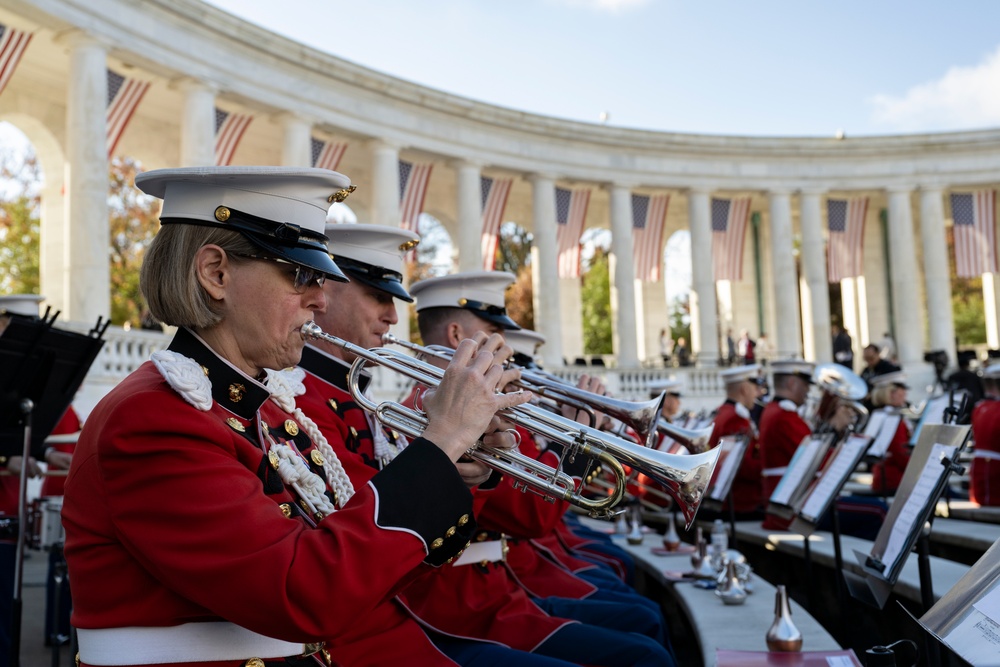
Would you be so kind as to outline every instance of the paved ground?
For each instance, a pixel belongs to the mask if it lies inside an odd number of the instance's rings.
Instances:
[[[22,595],[23,603],[23,612],[21,642],[21,667],[36,667],[57,666],[68,667],[74,665],[69,646],[65,646],[60,649],[58,662],[54,662],[53,650],[44,644],[45,582],[47,573],[48,553],[27,549],[24,571]]]

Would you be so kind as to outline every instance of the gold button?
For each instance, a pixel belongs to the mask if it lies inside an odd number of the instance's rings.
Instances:
[[[457,529],[453,526],[447,529],[445,533],[445,537],[450,538],[455,535]]]
[[[333,410],[336,411],[338,410],[338,404],[336,400],[331,398],[332,399],[329,399],[328,403]]]
[[[285,518],[291,518],[292,512],[291,505],[288,503],[281,503],[279,506]]]
[[[317,449],[313,449],[310,453],[310,458],[315,465],[319,466],[323,466],[325,462],[325,459],[321,452]]]
[[[322,520],[325,516],[322,512],[316,512],[314,516],[314,517],[317,522]]]
[[[226,423],[235,431],[242,433],[245,432],[245,428],[237,419],[233,417],[226,418]]]
[[[242,399],[246,391],[245,386],[239,383],[232,383],[228,389],[229,393],[229,397],[232,402],[240,402]]]
[[[277,453],[271,450],[268,454],[268,459],[271,466],[276,470],[278,469],[280,463],[280,459]]]
[[[464,514],[458,519],[457,523],[459,527],[463,527],[467,524],[469,519],[469,515],[468,514]]]
[[[244,663],[244,667],[266,667],[266,666],[263,660],[259,658],[251,658]]]
[[[349,428],[352,437],[357,438],[358,434],[356,429],[353,426]]]
[[[476,541],[478,542],[482,542],[486,540],[488,536],[486,532],[480,532],[480,533],[476,535]]]
[[[284,427],[289,436],[294,437],[299,433],[299,428],[295,421],[289,419],[284,422]]]
[[[223,206],[218,206],[215,210],[214,214],[216,219],[221,222],[226,222],[230,218],[231,212],[227,207]],[[249,660],[247,663],[247,667],[256,667],[256,665],[251,665]],[[261,663],[261,667],[263,667],[263,663]]]
[[[437,538],[431,543],[430,547],[432,550],[435,549],[439,548],[443,545],[443,541],[444,542],[442,538]]]
[[[454,562],[455,558],[456,557],[452,557],[448,559],[447,558],[446,564],[450,564]]]

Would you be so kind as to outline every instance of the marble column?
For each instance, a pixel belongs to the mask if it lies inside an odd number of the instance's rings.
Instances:
[[[39,216],[40,238],[40,276],[40,294],[46,297],[45,305],[50,305],[62,312],[66,309],[71,281],[67,269],[67,213],[65,203],[66,184],[64,180],[66,175],[63,170],[56,169],[56,165],[63,163],[63,158],[58,163],[52,162],[53,168],[46,171],[42,189]]]
[[[888,223],[889,253],[891,265],[890,287],[892,292],[897,350],[900,363],[905,368],[923,363],[923,326],[917,281],[915,244],[911,203],[911,188],[890,188],[888,192]]]
[[[804,353],[805,358],[821,363],[833,362],[828,277],[822,232],[821,193],[817,191],[803,191],[800,201],[801,211],[802,244],[801,248],[803,272],[805,276],[806,291],[803,295],[803,302],[808,301],[808,307],[805,312],[808,319],[803,331],[806,342]]]
[[[533,242],[531,251],[533,300],[536,330],[546,337],[546,343],[539,349],[546,368],[551,370],[561,367],[563,363],[562,322],[558,315],[561,311],[558,269],[558,256],[555,185],[554,177],[547,174],[533,174],[531,178],[533,193]]]
[[[624,369],[637,368],[639,364],[637,343],[635,277],[635,268],[633,257],[631,192],[627,185],[613,184],[610,189],[610,227],[612,232],[611,265],[611,299],[614,349],[616,354],[618,367]]]
[[[176,81],[174,86],[182,91],[184,96],[182,109],[180,166],[211,166],[215,164],[215,106],[216,90],[214,86],[199,80],[186,78]]]
[[[985,321],[987,345],[989,349],[1000,349],[1000,275],[987,273],[982,275],[982,287],[984,302],[984,317]]]
[[[773,340],[775,359],[790,358],[798,358],[802,356],[800,314],[800,304],[798,290],[798,280],[793,249],[793,236],[790,195],[787,191],[776,190],[769,193],[772,251],[772,266],[777,326]]]
[[[106,45],[78,30],[61,35],[59,41],[68,47],[70,63],[66,111],[65,218],[66,222],[65,277],[63,316],[70,321],[93,323],[99,316],[110,317],[109,214],[107,200],[109,191],[106,139],[106,100],[107,96]]]
[[[692,290],[690,296],[690,311],[691,339],[689,343],[694,357],[702,367],[711,367],[716,365],[719,357],[719,350],[716,289],[713,275],[712,252],[712,236],[709,191],[701,189],[692,189],[688,193],[689,224],[690,228],[692,263]]]
[[[458,269],[461,272],[482,270],[482,213],[481,164],[463,160],[456,164],[457,176],[457,220],[458,236],[454,244]]]
[[[281,164],[285,166],[302,167],[312,167],[311,120],[298,114],[287,112],[278,114],[277,119],[283,130],[283,136]]]
[[[398,227],[400,223],[399,147],[381,140],[374,140],[369,143],[369,147],[372,153],[372,182],[370,196],[370,224]]]
[[[930,341],[930,349],[945,350],[951,363],[956,363],[955,334],[952,310],[952,299],[949,264],[947,255],[948,249],[944,223],[943,192],[941,186],[925,184],[920,186],[920,226],[924,265],[924,281],[928,314]]]

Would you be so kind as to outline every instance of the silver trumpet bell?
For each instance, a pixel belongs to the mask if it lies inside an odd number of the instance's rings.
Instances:
[[[585,497],[577,490],[575,480],[561,470],[547,466],[514,450],[500,450],[476,444],[467,452],[470,457],[516,480],[534,492],[578,506],[594,517],[608,517],[618,513],[614,508],[626,494],[627,478],[623,464],[638,469],[662,486],[678,504],[688,527],[692,524],[719,456],[718,448],[702,454],[682,456],[656,451],[583,425],[538,407],[527,404],[500,411],[499,415],[533,433],[563,445],[566,458],[581,455],[589,457],[613,474],[616,480],[615,489],[606,496],[593,499]],[[326,341],[357,357],[349,372],[348,383],[353,399],[364,409],[372,412],[381,423],[410,437],[420,437],[429,422],[424,413],[390,401],[376,404],[364,395],[359,386],[360,374],[368,363],[386,367],[430,388],[438,386],[444,374],[442,369],[410,356],[385,348],[366,349],[324,332],[313,322],[307,322],[299,329],[303,338]]]
[[[672,423],[661,417],[657,421],[656,425],[658,431],[668,436],[687,448],[691,453],[698,453],[706,451],[712,446],[709,440],[714,429],[714,421],[699,429],[688,429]]]

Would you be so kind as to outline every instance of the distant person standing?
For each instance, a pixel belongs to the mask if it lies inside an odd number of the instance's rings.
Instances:
[[[756,361],[762,365],[766,365],[771,357],[772,353],[772,349],[768,340],[765,332],[762,331],[755,344],[755,355]]]
[[[674,347],[674,352],[679,366],[691,366],[691,354],[684,337],[679,337]]]
[[[727,352],[725,361],[727,365],[732,365],[735,363],[736,355],[736,343],[733,337],[734,336],[731,328],[726,331],[726,348]]]
[[[755,350],[756,344],[749,336],[748,330],[744,329],[741,332],[740,338],[737,344],[737,354],[742,364],[749,365],[755,363],[756,357]]]
[[[853,342],[848,332],[838,325],[832,325],[832,347],[835,362],[848,368],[853,371]]]
[[[664,367],[671,365],[671,357],[674,346],[674,342],[671,335],[670,330],[666,328],[661,328],[659,339],[660,353]]]

